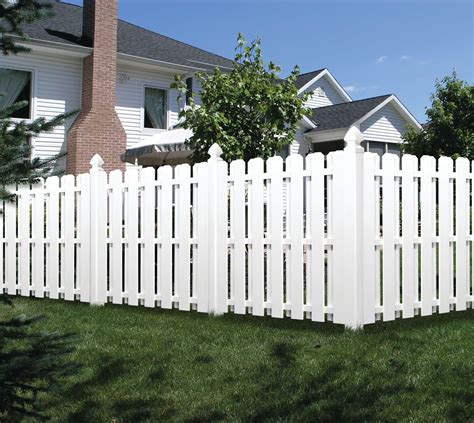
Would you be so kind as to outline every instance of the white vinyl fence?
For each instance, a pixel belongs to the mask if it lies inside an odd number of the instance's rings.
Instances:
[[[469,160],[425,157],[385,155],[381,160],[376,154],[366,153],[358,146],[357,133],[346,138],[347,149],[329,154],[292,155],[284,161],[279,157],[263,160],[223,162],[217,144],[211,148],[209,162],[194,165],[139,169],[135,167],[106,174],[99,156],[93,158],[90,173],[77,176],[51,177],[33,187],[18,187],[16,203],[5,204],[0,219],[0,288],[12,295],[58,298],[101,304],[108,302],[196,311],[220,314],[229,312],[318,321],[330,320],[351,327],[359,327],[376,321],[461,310],[472,307],[474,270],[473,259],[473,169]]]

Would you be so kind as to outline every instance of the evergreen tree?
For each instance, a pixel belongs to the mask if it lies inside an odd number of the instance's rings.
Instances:
[[[27,318],[24,314],[10,319],[0,319],[0,421],[16,422],[31,416],[35,421],[48,420],[48,415],[38,402],[38,394],[52,391],[58,386],[63,378],[78,371],[79,365],[69,359],[73,349],[73,335],[50,333],[35,327],[42,317]],[[14,200],[14,195],[7,190],[8,185],[33,183],[39,178],[47,175],[51,170],[56,157],[49,160],[30,159],[31,147],[29,142],[30,138],[51,130],[58,125],[62,124],[69,115],[61,115],[50,121],[40,118],[32,122],[12,120],[10,116],[16,111],[24,107],[25,103],[19,102],[0,111],[0,212],[4,202]],[[18,0],[14,2],[0,2],[0,49],[3,55],[27,52],[27,48],[16,44],[17,38],[28,39],[21,28],[22,23],[34,21],[44,15],[51,7],[49,3],[27,0]],[[4,294],[0,294],[0,300],[3,306],[13,306],[10,298]]]
[[[22,29],[23,23],[30,23],[50,13],[51,9],[51,5],[49,2],[32,0],[16,0],[12,1],[6,0],[0,0],[0,49],[4,55],[15,54],[22,52],[28,52],[29,48],[17,44],[17,39],[27,41],[28,37]]]

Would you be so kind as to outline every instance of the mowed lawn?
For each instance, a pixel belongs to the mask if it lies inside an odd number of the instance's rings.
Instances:
[[[139,307],[106,305],[102,308],[56,300],[40,300],[16,298],[14,310],[0,306],[1,317],[14,314],[45,315],[48,319],[40,324],[52,331],[74,331],[81,338],[75,358],[84,365],[83,371],[65,384],[63,391],[43,399],[45,407],[57,422],[157,422],[168,421],[191,422],[245,421],[315,422],[378,421],[463,422],[474,421],[474,310],[446,315],[371,325],[358,332],[345,331],[337,325],[232,315],[213,317],[193,312],[166,311]]]

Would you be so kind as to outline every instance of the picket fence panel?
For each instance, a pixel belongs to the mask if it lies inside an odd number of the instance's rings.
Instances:
[[[470,309],[474,301],[473,226],[473,164],[466,159],[441,158],[386,155],[382,157],[355,148],[329,154],[291,155],[285,161],[280,157],[228,163],[221,160],[219,146],[212,146],[209,162],[193,165],[165,166],[158,169],[131,167],[106,174],[101,168],[102,160],[95,155],[90,173],[77,176],[50,177],[33,186],[10,187],[17,200],[0,205],[0,289],[13,295],[58,298],[101,304],[108,302],[221,314],[226,312],[318,321],[332,320],[354,328],[372,322]]]

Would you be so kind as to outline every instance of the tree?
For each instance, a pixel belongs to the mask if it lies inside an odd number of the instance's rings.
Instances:
[[[193,130],[193,135],[185,142],[192,150],[192,161],[198,162],[207,160],[209,147],[216,142],[223,149],[223,158],[228,161],[239,159],[248,160],[255,157],[267,158],[276,154],[293,141],[299,122],[309,111],[304,105],[308,95],[299,96],[295,82],[300,70],[296,65],[289,77],[284,80],[279,79],[280,68],[272,62],[265,66],[261,49],[261,43],[259,38],[248,45],[243,35],[239,33],[234,66],[230,72],[224,72],[217,68],[210,74],[200,73],[196,75],[201,84],[200,96],[201,102],[200,107],[191,99],[190,104],[180,112],[180,117],[184,120],[183,127]],[[178,74],[172,86],[180,91],[179,100],[186,91],[186,85]]]
[[[30,23],[41,18],[50,12],[52,6],[49,2],[30,0],[18,0],[14,2],[0,2],[0,48],[4,55],[15,54],[22,52],[29,52],[28,48],[17,44],[15,37],[18,37],[22,40],[26,41],[29,37],[23,32],[22,25],[25,23]]]
[[[56,334],[35,328],[41,317],[27,318],[24,314],[10,319],[0,319],[0,421],[20,421],[25,417],[31,417],[36,420],[47,420],[47,415],[37,401],[39,393],[52,391],[60,382],[63,377],[73,374],[79,369],[78,364],[70,360],[70,354],[73,350],[73,334]],[[48,122],[43,117],[32,122],[14,120],[9,117],[16,111],[24,107],[24,103],[20,102],[0,110],[0,207],[6,201],[12,201],[15,196],[6,188],[10,184],[30,184],[50,172],[56,158],[48,160],[30,159],[31,149],[29,139],[62,124],[70,114],[59,116]],[[21,29],[21,24],[37,19],[51,7],[48,3],[25,0],[20,0],[9,6],[0,3],[0,48],[3,55],[27,52],[27,48],[16,45],[14,37],[4,34],[7,32],[25,39],[26,36]],[[6,294],[0,294],[0,301],[4,305],[14,306]]]
[[[426,110],[428,121],[423,131],[419,131],[412,127],[408,127],[401,146],[404,153],[413,154],[419,157],[423,155],[429,155],[437,157],[446,156],[455,158],[460,156],[466,157],[470,160],[474,160],[474,87],[459,79],[455,71],[451,76],[447,76],[440,81],[436,80],[436,91],[431,96],[431,107]]]

